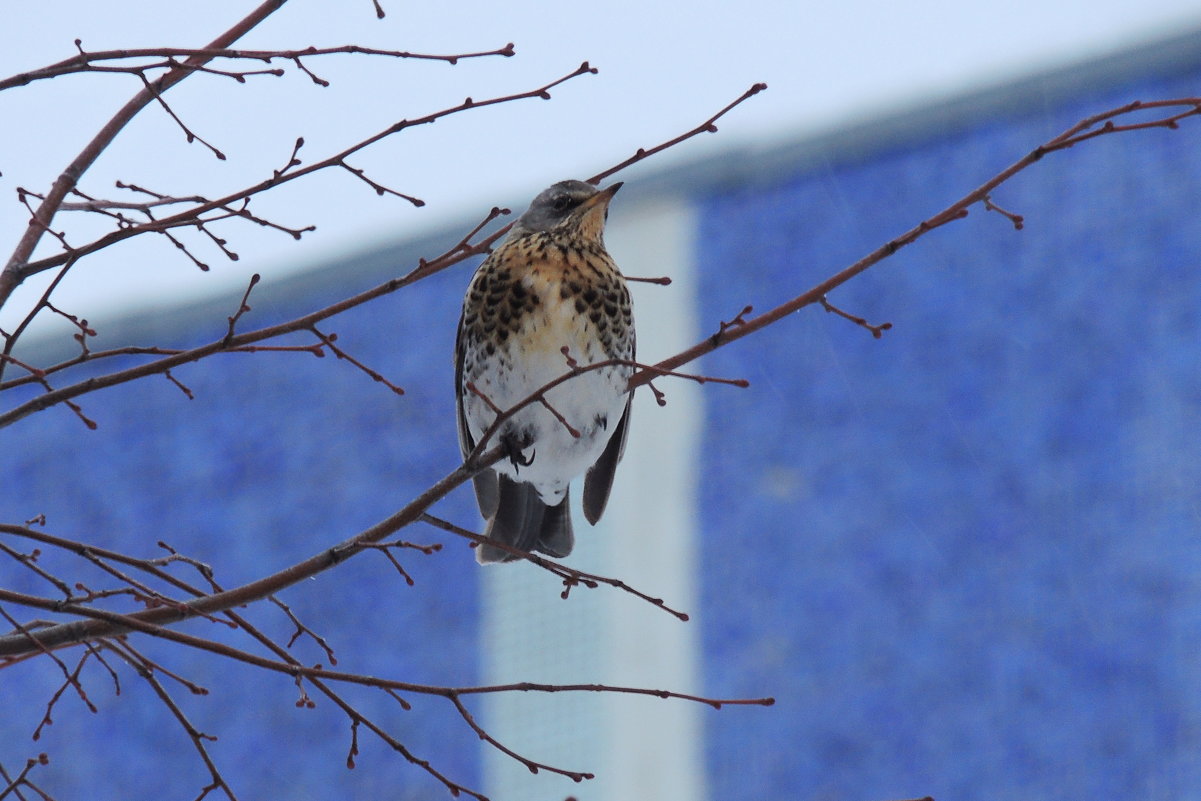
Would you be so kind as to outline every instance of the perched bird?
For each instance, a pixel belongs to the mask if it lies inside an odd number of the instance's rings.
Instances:
[[[456,390],[459,442],[465,458],[499,417],[568,372],[610,360],[634,360],[635,336],[630,295],[624,279],[602,242],[610,202],[621,182],[600,190],[580,180],[559,181],[538,195],[501,243],[477,269],[466,292],[456,343]],[[634,370],[628,363],[582,372],[559,384],[503,421],[486,446],[505,445],[508,457],[475,476],[475,490],[489,540],[524,551],[539,551],[558,558],[570,554],[574,543],[569,507],[569,482],[586,469],[582,506],[587,520],[595,525],[604,511],[628,432],[630,409],[627,382]],[[512,561],[517,556],[488,542],[475,550],[479,563]]]

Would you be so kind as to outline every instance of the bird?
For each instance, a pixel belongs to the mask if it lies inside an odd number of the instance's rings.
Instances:
[[[635,331],[631,297],[624,277],[604,246],[603,233],[611,200],[623,183],[614,183],[603,189],[577,179],[557,182],[537,195],[503,240],[477,268],[466,291],[456,339],[455,372],[458,439],[464,460],[488,433],[487,449],[502,444],[507,456],[473,476],[476,499],[486,523],[485,540],[475,548],[480,564],[510,562],[533,550],[559,559],[570,554],[574,545],[569,498],[571,481],[584,471],[582,505],[585,518],[593,526],[603,514],[628,435],[631,397],[626,385],[634,371]],[[497,418],[574,370],[573,375],[515,411],[489,434]]]

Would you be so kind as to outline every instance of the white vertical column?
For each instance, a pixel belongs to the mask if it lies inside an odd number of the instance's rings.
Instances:
[[[561,801],[571,794],[583,801],[624,801],[649,797],[665,801],[704,801],[700,706],[681,701],[614,694],[559,694],[544,696],[525,693],[491,697],[485,701],[484,716],[490,732],[512,748],[537,761],[597,774],[596,779],[579,784],[543,773],[535,775],[485,744],[485,789],[495,801]],[[495,684],[522,681],[624,685],[700,693],[698,623],[685,623],[635,597],[610,588],[574,588],[568,600],[559,599],[562,587],[543,572],[526,564],[482,568],[484,681]],[[636,393],[627,448],[604,519],[592,529],[578,513],[579,486],[575,487],[577,547],[567,563],[584,570],[618,578],[682,611],[694,612],[697,600],[696,483],[701,415],[701,387],[678,379],[659,379],[655,384],[667,394],[668,406],[660,408],[645,387]],[[697,341],[692,249],[693,211],[675,199],[622,205],[620,196],[605,236],[608,248],[628,276],[671,276],[671,287],[632,283],[641,361],[652,363]]]
[[[685,380],[666,378],[654,382],[666,394],[667,406],[659,407],[647,387],[636,391],[631,432],[601,536],[610,537],[612,574],[678,610],[695,613],[698,583],[696,549],[696,485],[701,424],[701,387]],[[677,203],[635,209],[630,221],[613,232],[610,248],[621,256],[622,271],[633,276],[671,276],[672,286],[634,284],[640,360],[651,364],[698,341],[693,266],[694,213]],[[610,725],[606,732],[612,784],[607,800],[651,798],[699,801],[704,797],[701,720],[704,709],[687,702],[618,695],[609,699]],[[700,693],[699,638],[696,622],[684,622],[625,593],[608,593],[609,667],[613,683]]]

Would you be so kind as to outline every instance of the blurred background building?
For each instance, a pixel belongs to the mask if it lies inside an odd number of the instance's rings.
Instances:
[[[401,554],[415,587],[370,553],[285,593],[284,600],[343,655],[340,668],[440,685],[532,681],[642,685],[727,698],[774,696],[776,706],[714,709],[679,701],[590,694],[510,695],[472,701],[492,734],[532,759],[599,776],[583,784],[528,771],[476,739],[444,700],[409,697],[409,712],[381,693],[349,693],[419,755],[498,801],[763,801],[792,798],[862,801],[931,795],[941,801],[1201,798],[1201,270],[1201,141],[1191,122],[1179,130],[1104,137],[1046,159],[996,192],[996,203],[1026,217],[1023,231],[979,207],[838,290],[830,299],[849,312],[894,325],[881,339],[817,307],[703,359],[702,373],[750,379],[750,389],[659,380],[666,407],[638,392],[630,444],[609,513],[595,530],[578,521],[579,550],[569,564],[619,578],[691,615],[687,623],[617,590],[576,588],[562,601],[560,584],[528,565],[480,569],[461,540],[432,529],[406,529],[406,540],[447,543],[438,555]],[[468,264],[342,315],[330,325],[342,346],[407,389],[399,398],[344,363],[294,354],[228,354],[174,372],[196,397],[151,378],[83,398],[94,432],[60,406],[2,432],[8,466],[0,489],[0,516],[14,522],[46,513],[48,530],[150,556],[157,539],[216,566],[227,587],[291,563],[380,520],[456,465],[451,351]],[[636,286],[640,357],[654,362],[711,333],[749,304],[761,311],[806,289],[942,208],[1080,118],[1131,101],[1199,95],[1201,37],[1193,33],[796,142],[741,148],[629,182],[613,206],[608,245],[628,275],[673,277],[671,287]],[[344,768],[350,724],[329,702],[300,711],[291,682],[140,640],[137,646],[212,691],[187,709],[242,797],[438,799],[446,790],[361,733],[357,769]],[[32,747],[71,754],[40,780],[58,799],[187,797],[207,781],[188,739],[132,679],[116,699],[102,670],[86,677],[98,716],[64,697],[40,745],[28,741],[38,717],[0,714],[0,760],[21,763]],[[469,223],[347,257],[254,296],[246,325],[282,321],[403,272],[458,240]],[[237,298],[223,304],[165,308],[101,332],[110,341],[181,346],[221,335]],[[62,679],[42,661],[5,672],[0,699],[47,698]],[[470,493],[462,489],[435,510],[460,525],[479,527]],[[286,640],[289,621],[267,613],[258,618]],[[0,568],[18,586],[33,579],[10,564]],[[192,622],[187,629],[214,637],[214,623]],[[193,765],[192,775],[161,771],[162,764]],[[302,642],[306,662],[325,658]]]

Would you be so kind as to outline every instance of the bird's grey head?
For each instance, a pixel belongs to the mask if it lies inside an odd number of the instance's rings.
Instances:
[[[560,226],[594,208],[601,207],[606,218],[608,202],[622,184],[617,183],[599,191],[595,186],[579,180],[566,180],[554,184],[537,195],[529,207],[515,223],[513,232],[521,234],[548,231]]]

